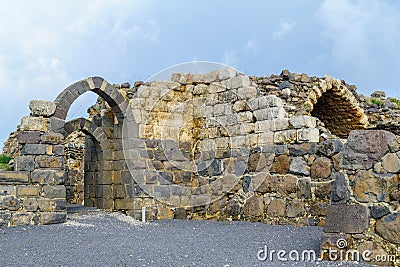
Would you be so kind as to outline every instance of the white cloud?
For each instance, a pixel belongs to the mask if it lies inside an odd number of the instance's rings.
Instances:
[[[294,21],[288,21],[284,19],[281,19],[279,22],[279,27],[273,33],[273,38],[276,39],[282,38],[283,36],[287,34],[293,29],[296,24],[296,22]]]
[[[376,0],[362,1],[340,0],[325,0],[321,5],[319,9],[318,14],[324,28],[323,36],[331,48],[330,52],[336,60],[348,62],[356,62],[360,64],[366,64],[372,60],[377,51],[384,50],[388,53],[393,52],[392,56],[399,55],[397,45],[400,40],[400,33],[398,30],[400,27],[399,15],[400,17],[400,10],[388,5],[385,1]]]

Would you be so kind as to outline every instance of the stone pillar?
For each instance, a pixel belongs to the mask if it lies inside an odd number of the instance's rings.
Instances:
[[[49,118],[54,114],[55,106],[54,102],[33,100],[30,102],[31,116],[23,117],[20,127],[20,132],[18,138],[18,144],[21,150],[20,156],[15,158],[15,171],[29,172],[30,176],[29,185],[25,185],[17,186],[17,196],[22,203],[22,209],[11,216],[11,225],[26,224],[48,224],[66,222],[66,189],[64,185],[66,177],[64,162],[64,149],[63,142],[64,138],[62,134],[50,132],[49,127]]]

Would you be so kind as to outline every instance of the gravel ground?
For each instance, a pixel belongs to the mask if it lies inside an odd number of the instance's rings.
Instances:
[[[322,231],[319,227],[303,227],[273,226],[258,223],[236,222],[190,221],[160,221],[143,224],[127,216],[117,213],[110,213],[99,211],[84,211],[84,212],[68,214],[68,221],[63,224],[41,226],[13,227],[0,230],[0,266],[372,266],[367,264],[320,262],[283,262],[267,260],[263,261],[257,260],[257,252],[266,246],[270,249],[279,250],[313,250],[318,251],[319,241]]]

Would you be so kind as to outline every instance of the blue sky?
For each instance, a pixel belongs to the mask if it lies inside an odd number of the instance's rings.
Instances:
[[[0,52],[0,96],[2,100],[0,107],[0,142],[4,142],[10,132],[16,129],[21,117],[29,114],[28,104],[30,99],[40,99],[53,100],[65,88],[74,82],[90,76],[102,76],[111,83],[133,82],[137,80],[144,80],[161,70],[172,65],[195,60],[219,62],[230,65],[249,75],[264,75],[280,73],[282,69],[318,76],[327,74],[358,86],[358,92],[368,95],[375,90],[383,90],[392,96],[399,96],[400,62],[400,5],[399,1],[371,0],[321,0],[295,1],[291,0],[271,1],[206,0],[200,1],[175,0],[163,1],[141,0],[116,0],[112,1],[92,0],[83,1],[73,0],[48,0],[30,1],[3,1],[0,7]],[[87,109],[86,103],[96,97],[89,94],[78,101],[68,116],[73,117]]]

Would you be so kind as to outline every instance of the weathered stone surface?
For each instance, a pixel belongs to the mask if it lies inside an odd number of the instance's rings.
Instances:
[[[305,204],[303,201],[297,200],[292,200],[288,205],[286,209],[286,216],[290,218],[300,217],[304,215],[305,213]]]
[[[48,224],[53,224],[66,222],[67,218],[67,213],[65,212],[41,212],[40,215],[40,220],[41,224],[45,225]]]
[[[397,153],[387,153],[382,159],[382,166],[386,172],[393,173],[398,173],[400,170],[400,160],[396,154]]]
[[[33,196],[38,196],[40,188],[37,186],[17,186],[16,190],[18,198],[19,197]]]
[[[41,133],[36,131],[21,131],[23,132],[19,132],[18,135],[17,139],[19,144],[26,144],[24,143],[36,144],[40,142],[41,138]]]
[[[359,130],[351,132],[343,149],[343,156],[341,164],[341,167],[347,169],[368,169],[373,167],[389,150],[388,144],[395,139],[395,135],[389,132],[380,130]]]
[[[400,189],[393,189],[390,194],[390,198],[397,201],[400,201]]]
[[[13,196],[6,196],[2,198],[2,208],[7,210],[14,211],[18,210],[20,206],[20,201],[16,198]]]
[[[176,208],[174,214],[174,219],[181,220],[187,220],[187,213],[186,209],[182,208]]]
[[[267,210],[266,212],[268,216],[273,217],[281,217],[285,216],[286,206],[286,204],[284,200],[282,199],[276,198],[278,199],[273,199],[269,205],[268,204]]]
[[[279,193],[283,195],[286,195],[297,192],[296,191],[297,179],[298,178],[294,176],[289,174],[279,178],[278,185],[278,193]]]
[[[343,143],[338,139],[328,139],[323,142],[318,149],[322,154],[326,156],[331,157],[336,154],[340,152],[343,148]]]
[[[302,156],[308,154],[315,154],[317,151],[317,144],[315,143],[304,143],[302,144],[297,144],[291,145],[288,147],[290,152],[290,155],[293,156]]]
[[[253,196],[248,199],[244,205],[243,210],[243,211],[246,216],[253,217],[258,217],[262,216],[264,211],[264,207],[263,198],[261,197],[257,197]]]
[[[48,117],[52,116],[55,112],[56,107],[55,103],[51,101],[39,100],[31,100],[29,104],[29,107],[31,111],[31,115],[37,117],[41,116],[46,117]]]
[[[315,185],[314,194],[316,198],[321,199],[329,199],[331,198],[332,190],[332,184],[329,180],[329,182],[319,182]]]
[[[66,196],[66,190],[65,186],[60,185],[54,186],[45,186],[43,187],[43,191],[44,197],[49,198],[65,198]]]
[[[46,145],[42,144],[25,144],[23,147],[22,152],[26,155],[45,155],[46,153]]]
[[[328,210],[324,228],[324,232],[329,233],[350,233],[354,234],[361,233],[369,227],[369,211],[367,207],[356,204],[349,205],[343,204],[337,205],[332,205],[328,207]]]
[[[331,172],[332,164],[330,159],[324,157],[320,157],[315,160],[311,166],[310,175],[311,173],[311,178],[316,179],[324,179],[328,178],[331,174]]]
[[[307,199],[311,199],[312,196],[311,191],[311,180],[308,178],[299,178],[298,181],[297,185],[298,187],[298,193],[297,191],[298,198]]]
[[[275,157],[274,161],[271,167],[270,172],[273,173],[285,174],[288,173],[290,162],[290,157],[286,155],[280,155],[276,157]]]
[[[323,202],[316,202],[312,204],[311,203],[310,209],[311,215],[316,216],[326,216],[327,214],[328,204]]]
[[[10,219],[11,217],[11,213],[0,213],[0,227],[5,227],[9,226]]]
[[[17,226],[24,225],[37,224],[37,217],[34,213],[28,212],[20,212],[12,214],[12,216],[10,222],[11,225]]]
[[[370,213],[373,219],[378,219],[382,217],[389,214],[390,212],[389,208],[385,206],[380,205],[378,206],[371,206],[370,209]]]
[[[26,116],[21,119],[20,130],[25,131],[32,131],[47,132],[49,128],[49,118],[37,117]]]
[[[15,163],[15,170],[18,171],[32,171],[34,168],[34,157],[32,156],[19,156],[14,159]]]
[[[306,175],[306,176],[310,174],[309,170],[307,168],[307,164],[305,160],[303,158],[299,157],[294,157],[296,158],[292,158],[289,168],[290,173],[296,174],[299,175]]]
[[[46,133],[42,135],[41,138],[42,143],[49,144],[61,144],[64,139],[64,136],[62,134],[58,133]]]
[[[266,174],[260,174],[256,176],[258,177],[262,177],[262,181],[260,185],[255,189],[255,191],[263,194],[267,193],[276,192],[279,184],[278,176],[274,175]]]
[[[335,172],[337,173],[332,174],[332,179],[334,180],[332,188],[332,194],[331,196],[332,204],[342,204],[347,202],[350,198],[350,192],[348,188],[348,181],[344,173],[340,172]]]
[[[38,203],[37,198],[26,198],[25,200],[24,198],[23,204],[23,208],[27,211],[37,211],[38,207]]]
[[[295,128],[301,128],[305,127],[310,128],[315,128],[316,126],[316,118],[314,117],[303,115],[299,116],[295,116],[291,118],[290,119],[290,125],[291,125]]]
[[[376,232],[385,239],[395,244],[400,244],[400,213],[392,213],[394,214],[388,215],[377,221],[376,228]]]
[[[0,171],[0,184],[11,184],[28,183],[29,181],[29,172],[11,171]]]
[[[231,217],[233,218],[231,219],[237,219],[241,212],[241,208],[237,200],[233,199],[230,199],[228,202],[228,203],[225,210],[227,215]],[[259,202],[258,204],[260,204]]]
[[[387,190],[387,182],[383,178],[372,172],[366,171],[360,171],[355,175],[354,184],[354,195],[357,200],[361,202],[374,202],[383,201],[388,198],[389,194]]]
[[[37,156],[35,160],[37,169],[38,168],[62,168],[64,162],[62,157],[41,156]]]
[[[316,128],[305,128],[301,129],[298,129],[297,132],[297,141],[302,142],[319,142],[319,130]]]

